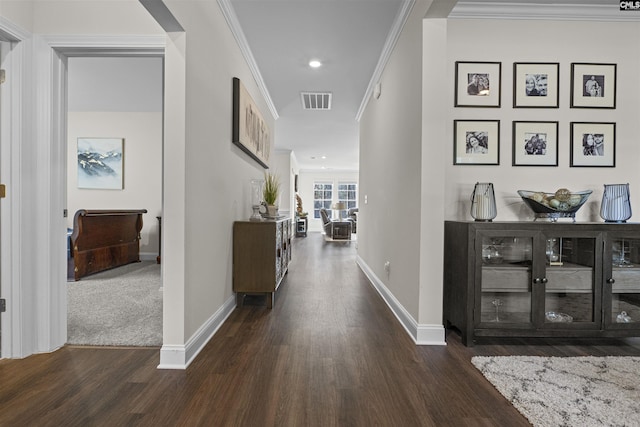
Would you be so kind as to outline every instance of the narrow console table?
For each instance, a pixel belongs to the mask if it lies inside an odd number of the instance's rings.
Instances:
[[[276,220],[254,221],[235,221],[233,227],[233,290],[236,294],[236,307],[242,307],[245,294],[267,294],[267,306],[272,309],[275,293],[288,270],[288,266],[291,259],[291,222],[289,218]]]
[[[640,336],[640,224],[521,222],[472,222],[446,221],[444,252],[444,301],[443,312],[445,327],[459,330],[464,344],[471,345],[480,337],[615,337]]]

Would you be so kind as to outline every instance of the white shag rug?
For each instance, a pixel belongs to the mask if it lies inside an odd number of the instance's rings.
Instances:
[[[623,426],[627,427],[640,426],[640,357],[559,357],[503,356],[490,357],[478,356],[472,358],[472,362],[493,385],[506,398],[535,426],[547,427],[558,426]]]
[[[162,346],[162,287],[160,266],[154,262],[141,262],[127,265],[85,277],[75,282],[67,282],[68,308],[68,344],[108,346]]]

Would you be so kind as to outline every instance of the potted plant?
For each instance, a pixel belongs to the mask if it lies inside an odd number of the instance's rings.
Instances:
[[[276,205],[278,198],[279,194],[280,184],[278,177],[274,174],[270,172],[265,172],[265,180],[263,190],[263,197],[267,207],[268,217],[276,217],[277,215],[278,206]]]

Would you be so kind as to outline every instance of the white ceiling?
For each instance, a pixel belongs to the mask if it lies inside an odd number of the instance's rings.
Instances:
[[[294,150],[301,169],[358,170],[358,123],[356,118],[392,27],[405,0],[231,0],[231,3],[278,116],[275,133],[275,150]],[[300,92],[332,92],[332,108],[328,111],[305,111],[302,107]],[[307,65],[311,59],[318,59],[324,64],[315,70]]]

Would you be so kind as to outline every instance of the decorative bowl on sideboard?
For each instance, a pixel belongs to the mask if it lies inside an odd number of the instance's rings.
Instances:
[[[558,190],[554,193],[550,193],[538,191],[520,190],[517,191],[525,203],[531,208],[535,215],[534,221],[539,218],[547,218],[552,221],[556,221],[560,218],[572,218],[574,222],[576,213],[587,200],[591,194],[593,190],[588,190],[573,192],[563,188]]]

